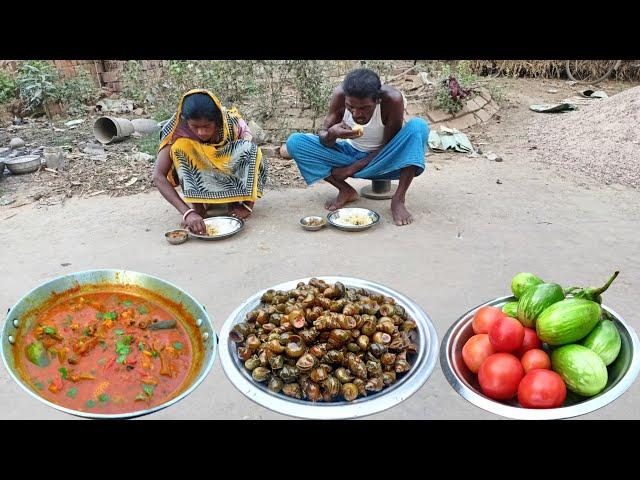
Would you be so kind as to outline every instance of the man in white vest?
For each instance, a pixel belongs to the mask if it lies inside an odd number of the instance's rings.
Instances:
[[[381,84],[379,76],[369,69],[360,68],[348,73],[341,84],[335,88],[332,94],[329,111],[318,134],[293,133],[287,140],[286,149],[296,162],[303,178],[309,185],[323,179],[339,190],[336,198],[325,205],[328,210],[334,210],[358,199],[358,192],[345,180],[349,178],[361,178],[375,180],[399,180],[398,187],[391,201],[391,209],[394,221],[398,225],[408,225],[414,220],[405,205],[405,194],[414,177],[422,174],[425,168],[424,158],[429,132],[428,122],[417,117],[403,125],[405,101],[401,92],[391,86]]]

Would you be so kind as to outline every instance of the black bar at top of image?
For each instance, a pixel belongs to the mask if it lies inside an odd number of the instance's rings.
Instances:
[[[477,8],[448,16],[440,10],[440,21],[422,13],[413,17],[405,12],[401,21],[387,22],[380,18],[373,23],[371,19],[360,20],[353,27],[354,17],[336,12],[335,23],[316,23],[308,14],[298,17],[287,14],[281,19],[261,18],[258,25],[243,26],[246,17],[238,18],[235,28],[232,17],[220,23],[213,22],[211,28],[204,28],[194,16],[188,18],[180,16],[166,28],[155,27],[153,17],[135,20],[131,13],[118,20],[95,19],[74,24],[72,28],[54,28],[41,19],[30,25],[28,35],[11,22],[3,29],[7,38],[0,51],[2,59],[169,59],[292,59],[347,60],[361,59],[396,60],[495,59],[634,59],[640,57],[635,36],[636,29],[625,25],[624,18],[613,23],[592,16],[588,22],[572,17],[564,19],[556,15],[523,15],[517,20],[478,16]]]

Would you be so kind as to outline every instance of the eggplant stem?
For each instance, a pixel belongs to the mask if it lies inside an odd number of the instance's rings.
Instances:
[[[610,278],[605,285],[593,291],[593,295],[596,296],[600,295],[607,290],[612,283],[618,275],[621,272],[617,271],[616,271]]]

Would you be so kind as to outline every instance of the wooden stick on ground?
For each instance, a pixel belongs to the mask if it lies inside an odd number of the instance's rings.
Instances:
[[[384,83],[389,83],[402,77],[406,75],[410,72],[416,69],[417,65],[415,65],[410,68],[399,74],[385,81],[387,82]]]

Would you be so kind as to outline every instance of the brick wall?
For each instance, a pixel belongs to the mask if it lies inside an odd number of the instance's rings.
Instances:
[[[120,92],[122,89],[122,84],[121,77],[126,61],[103,60],[104,71],[101,76],[101,79],[104,87],[113,92]],[[170,61],[166,60],[141,60],[136,62],[138,62],[147,74],[152,75],[159,69],[168,67]]]

